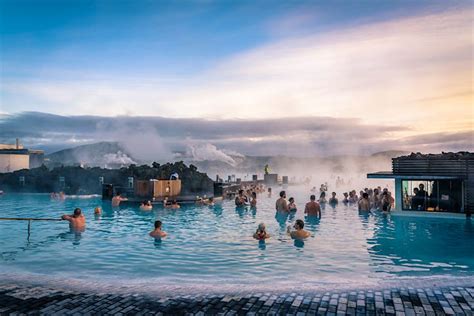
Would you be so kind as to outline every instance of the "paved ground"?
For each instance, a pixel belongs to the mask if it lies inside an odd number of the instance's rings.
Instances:
[[[316,315],[447,315],[474,315],[474,287],[467,288],[459,287],[436,289],[422,289],[406,288],[377,291],[332,292],[300,295],[296,293],[275,295],[267,293],[256,293],[243,296],[220,295],[200,296],[184,296],[173,298],[159,298],[140,295],[87,294],[68,291],[60,291],[43,287],[21,286],[10,284],[0,284],[0,315],[35,314],[72,314],[96,314],[133,315],[137,314],[190,315],[260,315],[264,314],[277,315],[300,315],[309,314]]]

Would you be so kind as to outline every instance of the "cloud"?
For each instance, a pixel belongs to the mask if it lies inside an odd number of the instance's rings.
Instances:
[[[120,141],[134,157],[147,161],[165,161],[172,160],[178,151],[197,160],[205,160],[213,158],[233,164],[240,154],[259,156],[278,155],[301,156],[326,156],[340,154],[354,154],[369,155],[376,152],[393,149],[434,152],[456,150],[474,150],[473,132],[435,133],[427,133],[414,136],[403,136],[408,130],[404,127],[384,125],[374,125],[364,124],[360,119],[321,117],[314,117],[249,120],[226,119],[218,120],[123,116],[115,117],[89,116],[63,116],[34,112],[27,112],[11,115],[3,115],[0,119],[0,142],[13,142],[15,137],[21,134],[22,141],[27,147],[42,148],[51,151],[79,145],[101,141]]]

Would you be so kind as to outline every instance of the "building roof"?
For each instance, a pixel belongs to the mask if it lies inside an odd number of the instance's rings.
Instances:
[[[419,159],[428,160],[456,160],[463,159],[474,160],[474,153],[466,151],[461,151],[456,153],[452,152],[443,152],[439,154],[424,154],[417,152],[419,153],[412,153],[409,155],[393,158],[394,161],[405,160],[415,160]]]
[[[466,179],[466,176],[454,175],[447,175],[415,174],[394,174],[393,172],[385,171],[380,172],[367,173],[367,178],[372,179],[395,179],[418,180],[459,180]]]
[[[28,149],[0,149],[0,155],[8,155],[6,154],[13,155],[29,155],[29,153]]]

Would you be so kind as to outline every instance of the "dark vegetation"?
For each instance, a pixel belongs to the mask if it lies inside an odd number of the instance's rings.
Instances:
[[[77,166],[61,166],[50,170],[44,165],[38,168],[28,170],[24,169],[9,173],[0,173],[0,190],[7,192],[36,192],[40,193],[64,191],[67,194],[101,194],[102,187],[99,181],[99,177],[104,177],[104,183],[109,183],[120,186],[127,186],[128,182],[128,177],[132,177],[136,180],[163,179],[168,179],[172,173],[177,172],[182,182],[182,193],[187,194],[208,192],[212,192],[213,188],[213,181],[204,173],[198,172],[196,167],[193,165],[186,166],[182,161],[178,162],[161,165],[155,162],[151,165],[132,165],[118,169],[105,169],[97,167],[89,168],[84,168]],[[60,177],[64,177],[64,185],[59,181]],[[24,185],[19,179],[24,176]]]

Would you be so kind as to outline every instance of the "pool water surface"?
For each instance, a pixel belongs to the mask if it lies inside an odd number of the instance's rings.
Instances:
[[[28,217],[57,218],[77,207],[82,208],[87,220],[86,230],[82,233],[71,232],[67,222],[33,222],[28,240],[27,223],[16,221],[0,221],[0,275],[41,279],[56,278],[93,283],[139,284],[164,288],[214,288],[239,290],[250,287],[266,289],[284,288],[298,286],[368,286],[425,280],[429,283],[435,280],[474,280],[474,227],[471,220],[388,216],[380,213],[360,214],[354,207],[341,205],[333,208],[328,205],[323,210],[321,219],[305,218],[303,214],[304,205],[310,194],[305,189],[289,187],[287,197],[294,196],[299,210],[289,215],[277,214],[274,209],[276,197],[259,196],[257,209],[236,208],[233,201],[225,201],[212,207],[190,205],[174,211],[157,207],[152,211],[141,211],[136,207],[113,208],[99,197],[68,198],[64,201],[53,201],[48,195],[30,194],[6,194],[0,197],[0,217]],[[305,220],[305,228],[313,235],[305,241],[293,241],[286,233],[286,227],[300,218]],[[163,229],[170,235],[161,241],[156,241],[148,236],[156,219],[163,221]],[[252,236],[260,222],[264,222],[271,237],[264,243],[254,240]],[[102,216],[94,216],[93,211],[97,205],[103,208]]]

